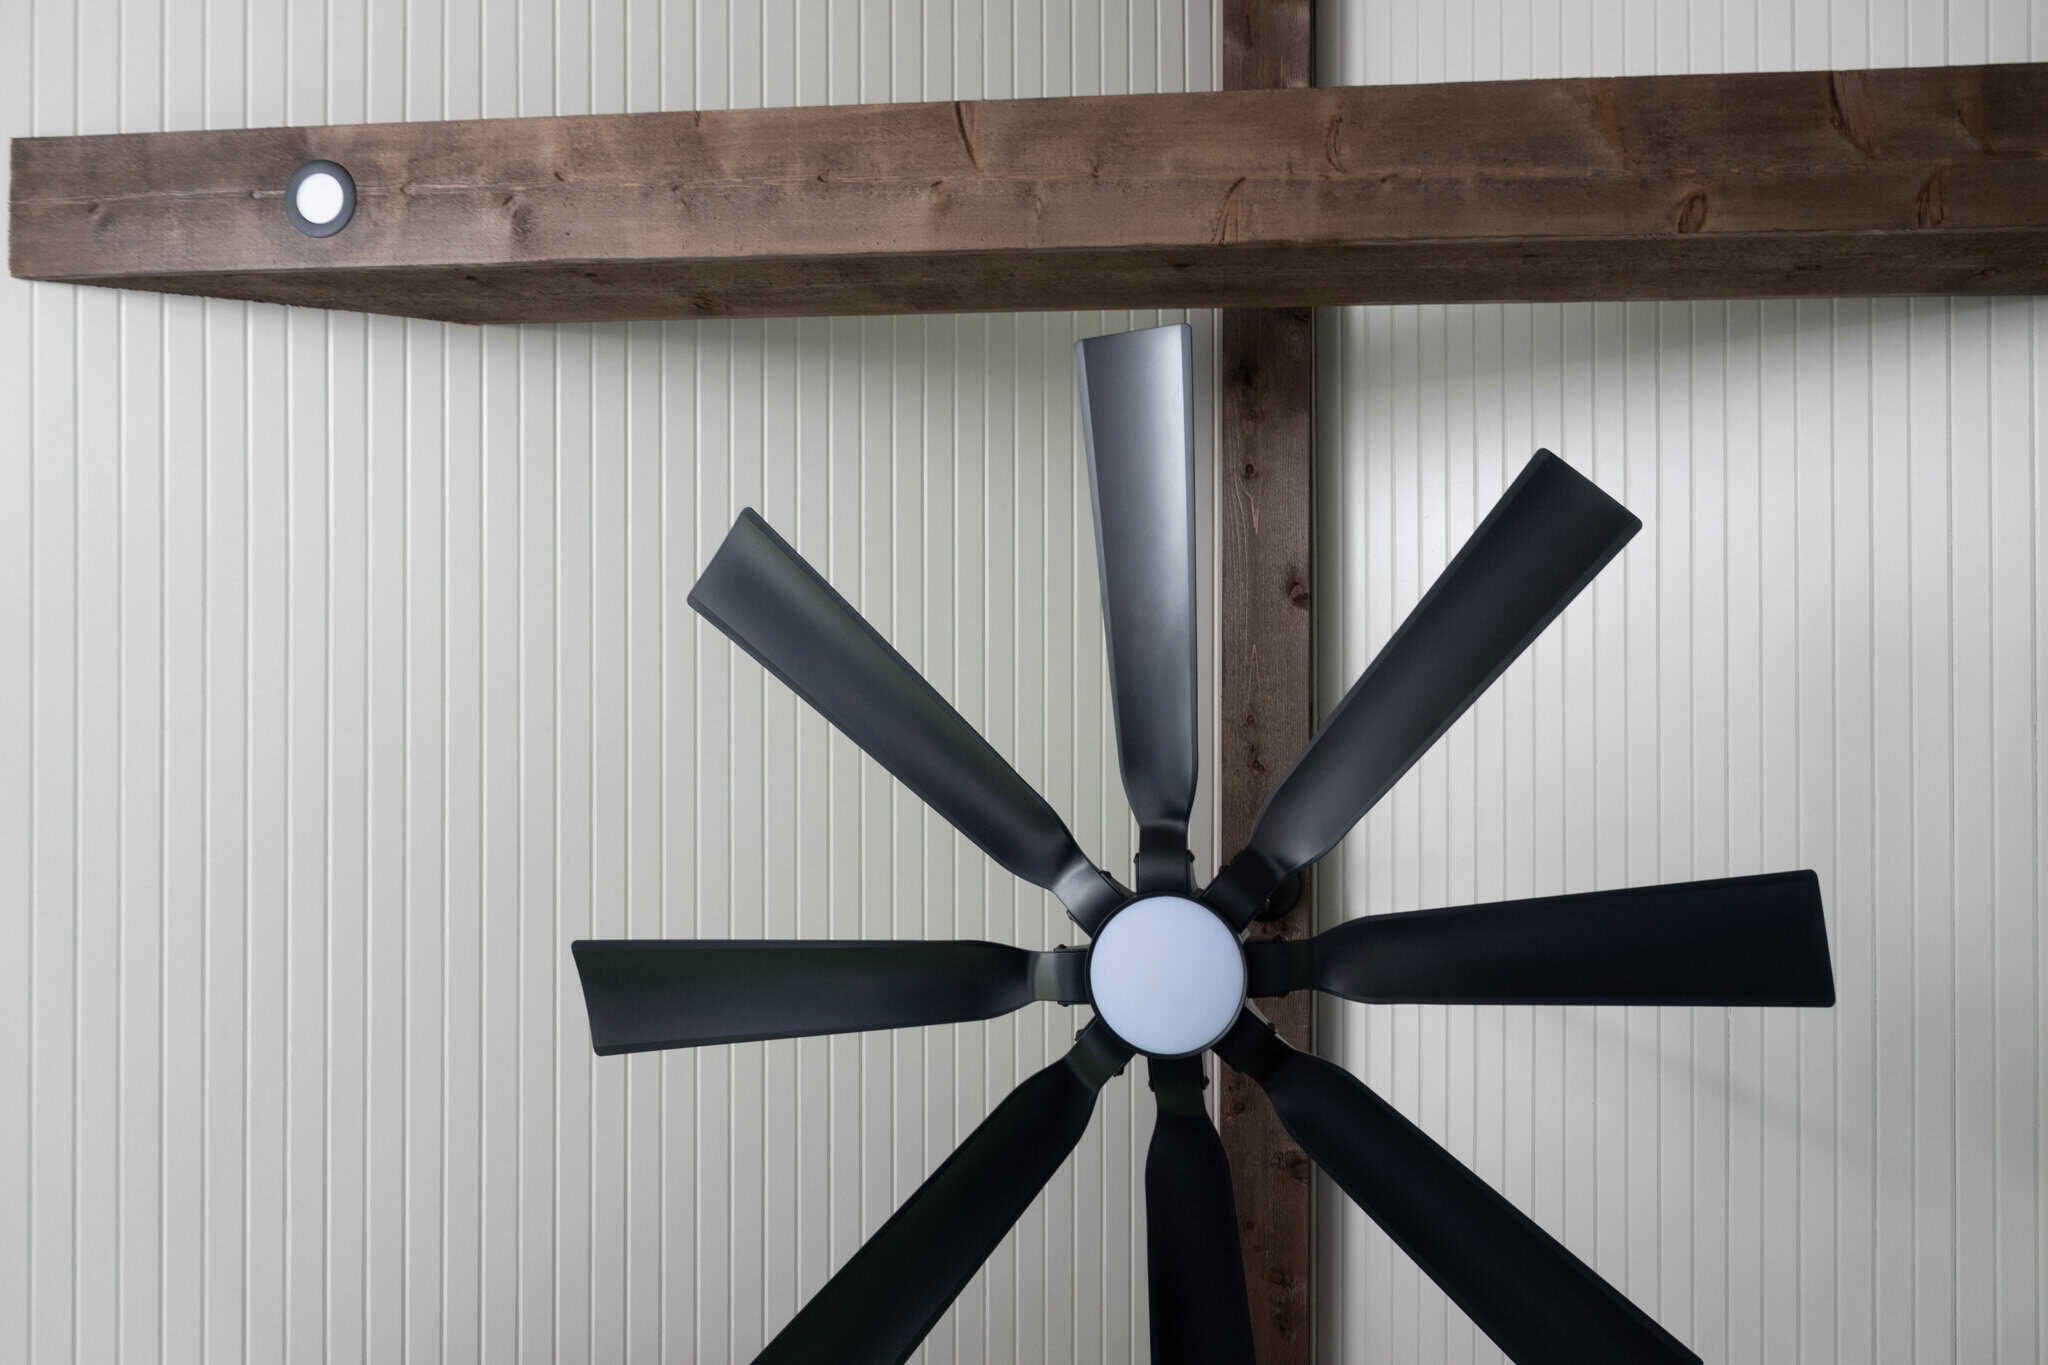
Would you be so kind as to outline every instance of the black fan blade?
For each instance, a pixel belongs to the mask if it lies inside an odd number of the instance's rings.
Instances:
[[[1536,454],[1338,705],[1269,797],[1256,822],[1250,842],[1209,888],[1208,897],[1239,927],[1251,921],[1273,888],[1332,848],[1641,527],[1635,516],[1546,449]]]
[[[1181,324],[1085,339],[1075,345],[1080,401],[1089,460],[1113,698],[1124,786],[1141,831],[1136,880],[1140,891],[1186,893],[1188,886],[1187,826],[1195,794],[1197,757],[1197,674],[1191,328]]]
[[[571,944],[588,1010],[593,1048],[602,1055],[681,1047],[938,1024],[995,1017],[1037,1000],[1084,1001],[1083,952],[1042,953],[980,941],[934,942],[745,940],[584,940]]]
[[[1039,794],[807,563],[752,510],[745,509],[688,597],[691,604],[1008,871],[1056,893],[1079,924],[1091,933],[1121,898],[1115,887],[1085,858],[1068,829]]]
[[[1216,1049],[1231,1065],[1255,1078],[1266,1091],[1283,1125],[1301,1146],[1509,1357],[1523,1365],[1653,1365],[1664,1361],[1697,1364],[1700,1359],[1429,1137],[1340,1067],[1289,1047],[1256,1015],[1246,1012]]]
[[[1334,927],[1311,940],[1313,985],[1351,1000],[1381,1002],[1538,1004],[1542,1003],[1764,1006],[1832,1006],[1835,994],[1818,880],[1811,870],[1533,899],[1362,918]]]
[[[1204,1081],[1200,1057],[1149,1060],[1150,1083],[1159,1104],[1145,1170],[1152,1360],[1180,1365],[1242,1365],[1254,1358],[1249,1304],[1230,1173],[1226,1152],[1201,1100]]]
[[[1088,1025],[1071,1051],[1015,1089],[797,1314],[756,1360],[756,1365],[811,1365],[822,1360],[859,1365],[894,1365],[908,1357],[1075,1147],[1086,1129],[1101,1086],[1124,1066],[1131,1054],[1098,1022]]]

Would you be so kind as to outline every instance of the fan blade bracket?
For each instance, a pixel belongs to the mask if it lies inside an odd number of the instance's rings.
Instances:
[[[1254,846],[1247,846],[1223,868],[1203,892],[1202,899],[1223,915],[1227,922],[1241,931],[1263,912],[1270,899],[1287,879],[1288,872]]]
[[[1248,997],[1263,998],[1283,996],[1298,990],[1312,989],[1316,985],[1314,939],[1270,939],[1246,941],[1243,946],[1246,963]]]
[[[1130,897],[1130,893],[1085,857],[1077,846],[1049,887],[1078,926],[1091,937],[1096,934],[1110,914]]]
[[[1287,875],[1269,896],[1256,916],[1257,922],[1272,923],[1284,919],[1300,905],[1306,893],[1308,873],[1306,869],[1297,869]]]
[[[1207,1120],[1207,1109],[1203,1097],[1208,1081],[1199,1055],[1180,1057],[1148,1057],[1148,1085],[1157,1099],[1157,1108],[1160,1112],[1202,1117]]]
[[[1075,1036],[1074,1045],[1061,1060],[1090,1090],[1098,1093],[1107,1082],[1124,1071],[1135,1054],[1133,1049],[1119,1038],[1097,1017],[1089,1021]]]
[[[1082,949],[1064,946],[1048,951],[1033,951],[1030,970],[1034,1000],[1065,1005],[1087,1004],[1090,999],[1087,974],[1088,953]]]
[[[1186,896],[1191,890],[1193,855],[1187,845],[1185,825],[1141,826],[1139,847],[1135,861],[1135,884],[1139,894],[1169,894]]]
[[[1234,1069],[1262,1083],[1282,1064],[1293,1050],[1279,1038],[1275,1029],[1255,1007],[1247,1005],[1224,1036],[1212,1046],[1218,1056]]]

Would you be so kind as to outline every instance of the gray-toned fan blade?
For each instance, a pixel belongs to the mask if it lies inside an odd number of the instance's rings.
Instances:
[[[583,940],[572,945],[589,1017],[593,1048],[602,1055],[681,1047],[929,1025],[995,1017],[1037,1000],[1085,1002],[1084,953],[1072,950],[1039,952],[979,941],[930,942],[759,940]]]
[[[1217,1046],[1220,1056],[1263,1086],[1285,1128],[1309,1155],[1510,1358],[1522,1365],[1699,1365],[1699,1358],[1429,1137],[1343,1069],[1290,1047],[1249,1010]]]
[[[1362,917],[1308,939],[1245,944],[1252,995],[1272,995],[1311,987],[1352,1000],[1388,1003],[1596,1004],[1818,1007],[1834,1005],[1835,992],[1818,880],[1810,870]]]
[[[1092,933],[1122,897],[1116,887],[1083,855],[1071,833],[1047,803],[929,683],[751,508],[741,515],[689,596],[691,604],[1003,867],[1057,895],[1082,928]]]
[[[1200,1057],[1149,1059],[1150,1084],[1157,1097],[1157,1113],[1145,1168],[1148,1266],[1152,1359],[1177,1365],[1242,1365],[1254,1356],[1249,1304],[1229,1166],[1225,1149],[1203,1103],[1204,1074]]]
[[[1339,704],[1268,798],[1250,840],[1204,893],[1235,925],[1247,925],[1276,886],[1332,848],[1641,527],[1638,520],[1597,486],[1548,451],[1539,450]]]
[[[1197,777],[1197,670],[1191,328],[1178,324],[1090,338],[1075,344],[1080,400],[1093,492],[1098,556],[1122,776],[1140,831],[1136,881],[1139,892],[1186,892],[1189,884],[1187,829]]]
[[[1099,1021],[1089,1024],[1071,1051],[1015,1089],[813,1297],[756,1360],[756,1365],[895,1365],[908,1357],[1075,1147],[1086,1129],[1102,1085],[1125,1066],[1130,1054]]]

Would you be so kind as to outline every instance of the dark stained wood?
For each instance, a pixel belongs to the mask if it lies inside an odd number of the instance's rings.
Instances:
[[[1315,306],[1350,302],[2048,292],[2048,64],[1226,92],[18,139],[13,144],[10,262],[17,276],[479,321],[1161,306]],[[1225,69],[1234,78],[1302,84],[1306,61],[1271,55],[1307,32],[1301,0],[1226,4]],[[315,156],[343,162],[359,182],[357,219],[333,238],[306,239],[288,226],[280,200],[292,169]]]
[[[1314,85],[1313,3],[1309,0],[1225,0],[1221,17],[1221,85],[1228,90],[1303,89]]]
[[[1007,264],[1005,253],[925,257],[828,255],[785,259],[773,273],[741,261],[692,262],[685,277],[672,265],[505,266],[461,271],[429,266],[342,272],[175,272],[97,277],[18,275],[180,294],[246,299],[465,322],[554,321],[1080,309],[1093,305],[1136,308],[1247,307],[1274,296],[1393,303],[1440,302],[1456,298],[1537,301],[1649,298],[2048,293],[2048,238],[2038,229],[1915,237],[1790,235],[1769,241],[1699,239],[1676,252],[1661,243],[1578,240],[1525,244],[1510,259],[1488,244],[1444,243],[1427,250],[1384,246],[1254,249],[1235,255],[1234,272],[1194,277],[1177,261],[1081,250],[1062,255],[1056,274]]]
[[[1311,638],[1311,441],[1313,386],[1313,314],[1303,310],[1225,310],[1220,327],[1221,668],[1220,849],[1234,851],[1245,843],[1265,797],[1311,736],[1313,713]],[[1309,1362],[1312,1336],[1310,1162],[1281,1128],[1259,1086],[1225,1066],[1222,1070],[1221,1132],[1232,1166],[1260,1363]],[[1300,1049],[1312,1046],[1312,994],[1297,992],[1259,1003],[1282,1036]],[[1280,921],[1253,924],[1250,938],[1302,938],[1312,932],[1309,894]]]
[[[1227,854],[1242,846],[1272,785],[1310,738],[1313,719],[1310,589],[1313,398],[1313,315],[1306,307],[1223,311],[1219,326],[1220,678],[1220,849]],[[1311,1164],[1280,1125],[1256,1083],[1221,1066],[1220,1131],[1231,1165],[1258,1360],[1264,1365],[1309,1365],[1313,1353]],[[1313,0],[1225,0],[1222,15],[1225,87],[1304,89],[1313,84]],[[1297,992],[1261,1003],[1281,1036],[1299,1048],[1312,1048],[1312,994]],[[1303,937],[1312,932],[1310,897],[1279,921],[1253,924],[1251,938]],[[1342,160],[1343,125],[1325,125],[1339,152],[1324,161]]]

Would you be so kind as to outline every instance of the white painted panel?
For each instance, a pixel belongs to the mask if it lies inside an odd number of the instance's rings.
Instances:
[[[1040,948],[1071,938],[1051,898],[1017,886],[687,610],[685,591],[740,505],[758,505],[1037,783],[1106,866],[1127,868],[1135,844],[1117,775],[1069,348],[1081,336],[1180,317],[1153,313],[478,328],[0,283],[0,385],[18,443],[0,469],[0,918],[14,952],[0,953],[0,1225],[0,1360],[747,1360],[1015,1082],[1064,1049],[1075,1017],[1044,1005],[991,1025],[594,1060],[565,948],[577,935],[986,936]],[[1163,0],[963,3],[313,0],[7,0],[0,56],[0,134],[30,134],[1189,88],[1214,82],[1214,4]],[[1127,1360],[1146,1354],[1138,1179],[1151,1117],[1142,1077],[1111,1087],[1080,1152],[931,1337],[930,1360]]]
[[[1809,866],[1821,873],[1841,1001],[1833,1012],[1324,1006],[1318,1041],[1712,1361],[2040,1361],[2048,1325],[2048,1180],[2041,1032],[2048,968],[2041,937],[2043,533],[2048,311],[2042,300],[1846,300],[1353,309],[1319,315],[1318,690],[1327,706],[1371,657],[1533,448],[1551,446],[1639,512],[1646,530],[1342,847],[1318,888],[1325,921],[1423,906]],[[1331,0],[1320,8],[1320,73],[1330,84],[2042,59],[2048,24],[2025,0],[1642,4],[1608,0],[1484,0],[1444,7],[1396,0]],[[1318,1335],[1326,1361],[1469,1361],[1500,1355],[1327,1183],[1318,1188]]]

